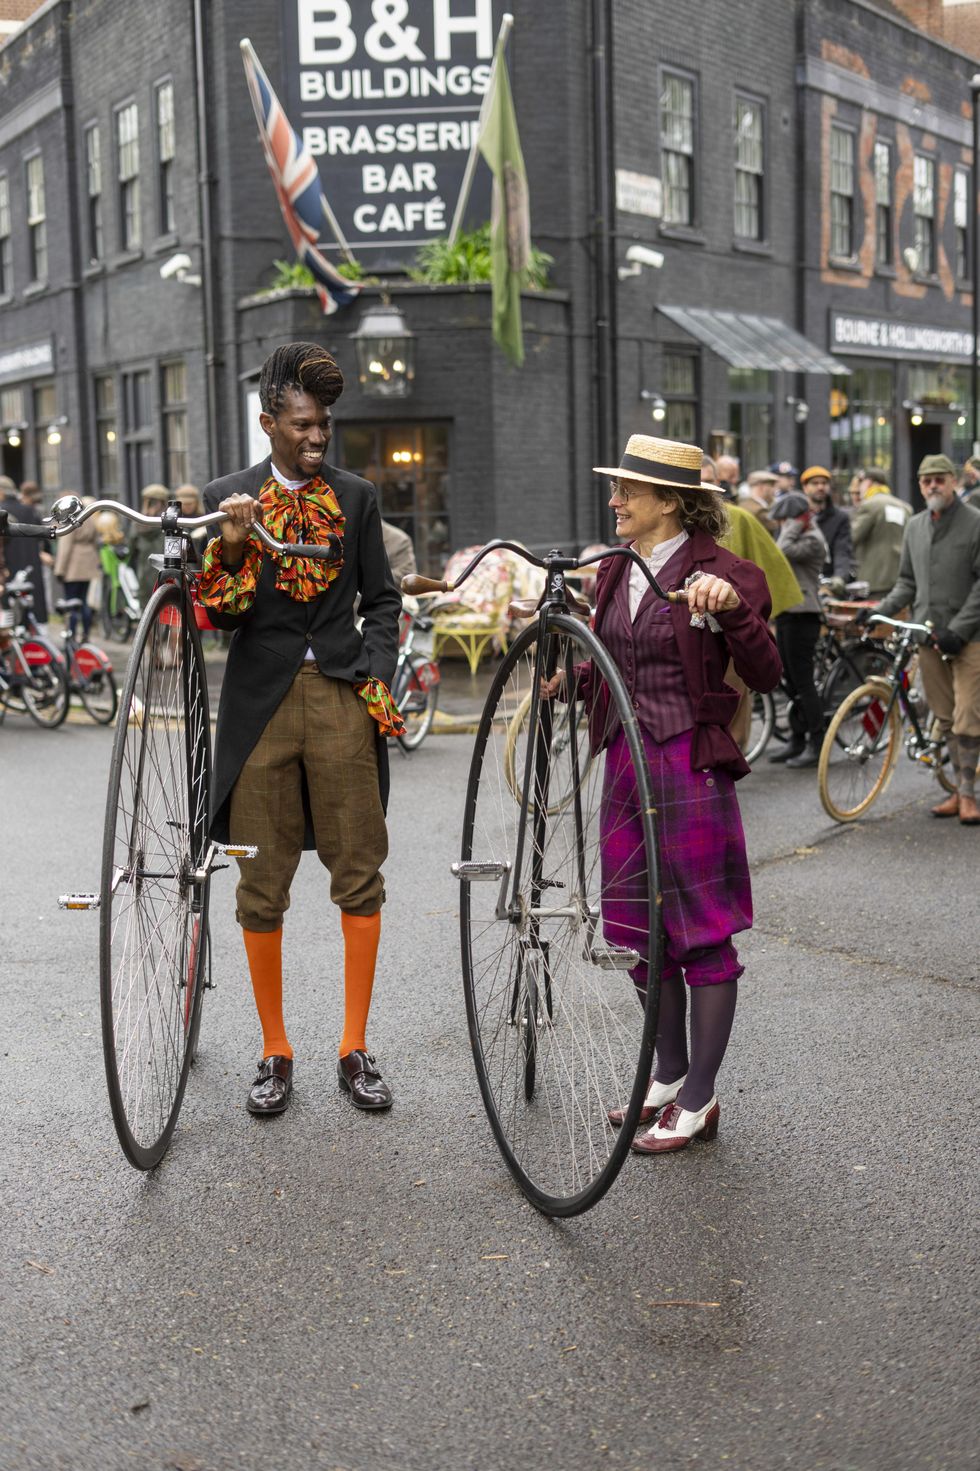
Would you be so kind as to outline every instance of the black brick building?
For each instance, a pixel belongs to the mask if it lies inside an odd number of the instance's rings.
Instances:
[[[971,62],[909,25],[894,8],[851,0],[762,0],[751,6],[570,0],[563,6],[517,5],[508,62],[529,178],[534,241],[554,256],[551,292],[524,295],[526,365],[513,369],[490,340],[488,287],[429,288],[386,270],[389,293],[415,335],[417,366],[411,397],[377,401],[361,392],[350,337],[378,287],[330,318],[308,291],[267,292],[275,259],[292,257],[257,138],[238,47],[248,34],[285,105],[295,85],[290,37],[300,7],[220,0],[48,0],[0,50],[0,467],[15,478],[135,500],[146,481],[201,482],[252,457],[257,368],[273,344],[302,334],[328,343],[349,383],[336,411],[337,458],[378,482],[385,512],[411,529],[430,568],[450,549],[502,533],[538,545],[590,541],[605,533],[604,494],[590,466],[615,462],[630,431],[653,430],[741,454],[745,471],[776,457],[830,463],[841,481],[865,458],[891,466],[908,495],[918,454],[935,446],[963,455],[971,435],[968,369],[975,200],[970,139]],[[466,17],[491,0],[442,0],[442,16]],[[441,0],[408,0],[408,20],[430,20]],[[360,37],[374,16],[369,0],[351,0]],[[327,198],[344,160],[319,159]],[[486,218],[486,169],[482,182],[469,219]]]

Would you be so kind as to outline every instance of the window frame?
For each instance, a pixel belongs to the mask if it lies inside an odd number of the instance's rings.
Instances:
[[[153,91],[154,109],[153,115],[157,178],[156,183],[156,209],[158,235],[176,235],[175,173],[176,169],[176,116],[174,83],[172,77],[167,76],[155,83]],[[169,119],[161,120],[161,100],[169,94]],[[167,128],[169,131],[169,154],[164,151]]]
[[[767,170],[769,159],[768,136],[768,109],[766,99],[743,90],[736,90],[734,97],[733,133],[734,141],[733,173],[734,177],[733,222],[735,240],[757,244],[765,242],[768,238],[768,203]],[[738,112],[740,106],[759,109],[759,139],[760,164],[757,170],[748,169],[739,164],[739,147],[740,133]],[[749,234],[739,229],[739,180],[741,176],[757,180],[758,194],[753,206],[757,215],[757,233]],[[741,200],[743,208],[746,202]]]
[[[699,201],[700,169],[700,137],[699,116],[700,96],[698,75],[678,67],[664,65],[660,67],[658,95],[658,121],[663,201],[661,223],[666,229],[697,230],[700,218]],[[666,142],[664,96],[668,81],[675,81],[689,87],[691,96],[690,129],[690,151],[668,147]],[[668,204],[675,186],[669,180],[668,155],[686,161],[687,181],[688,217],[684,219],[672,217],[668,212]]]
[[[139,106],[135,98],[130,98],[113,108],[116,187],[119,213],[118,224],[118,241],[120,250],[126,253],[136,253],[142,246]],[[136,122],[132,138],[122,138],[123,118],[131,114]],[[135,158],[135,169],[123,175],[124,161],[131,149]]]
[[[83,127],[83,151],[85,163],[85,238],[90,264],[103,262],[105,253],[104,217],[103,210],[104,188],[104,174],[100,124],[94,119]]]
[[[662,355],[660,380],[662,384],[661,394],[666,406],[666,412],[662,432],[668,438],[693,443],[700,443],[699,431],[701,416],[701,353],[699,349],[673,344],[665,344]],[[683,360],[691,368],[691,387],[682,391],[672,386],[669,365],[670,360],[678,361]],[[680,432],[682,427],[678,420],[677,410],[689,407],[693,410],[693,431],[690,435]]]
[[[173,488],[190,482],[189,398],[187,361],[184,357],[161,360],[159,367],[159,401],[161,421],[161,437],[164,483]],[[183,399],[170,399],[168,389],[168,372],[178,367],[183,376]]]
[[[48,250],[47,246],[45,184],[43,150],[35,149],[24,156],[25,208],[25,221],[27,230],[29,286],[42,286],[48,283]],[[39,179],[32,180],[32,173],[39,171]]]
[[[895,258],[894,235],[893,145],[890,139],[880,138],[875,140],[872,164],[875,194],[875,269],[889,270],[894,268]],[[887,154],[887,168],[884,180],[887,191],[887,199],[881,199],[882,174],[879,165],[879,153]],[[883,237],[886,245],[883,253],[882,248]]]
[[[936,220],[936,155],[914,153],[912,198],[914,229],[913,244],[918,257],[916,276],[934,277],[936,273],[937,259]],[[919,210],[920,191],[923,187],[918,178],[920,163],[928,167],[930,182],[931,212],[927,214]],[[924,260],[921,244],[924,238],[928,244],[928,259]]]
[[[120,394],[117,373],[109,371],[92,374],[92,400],[95,423],[95,443],[96,473],[99,492],[117,495],[120,489],[120,468],[121,464],[119,422]],[[104,382],[112,385],[112,404],[107,406],[101,402],[100,387]],[[106,439],[110,431],[114,437],[111,442]],[[109,447],[104,449],[104,441]]]
[[[957,281],[967,284],[972,283],[972,225],[970,205],[972,180],[972,170],[964,165],[954,166],[952,195],[954,231],[954,273]],[[958,182],[963,179],[963,200],[958,197]],[[964,218],[959,220],[959,207],[962,202]]]
[[[856,148],[857,138],[856,128],[836,121],[831,123],[828,142],[828,179],[830,206],[830,220],[829,255],[831,260],[852,264],[856,258],[856,206],[857,184]],[[849,140],[850,157],[847,163],[850,173],[851,185],[849,194],[835,188],[835,166],[841,166],[843,160],[835,159],[834,148],[835,137]],[[835,248],[835,235],[840,223],[835,217],[834,199],[846,200],[848,205],[848,249],[844,251]]]
[[[0,173],[0,199],[2,203],[0,210],[0,299],[9,298],[13,293],[12,219],[11,214],[9,173],[5,170]]]

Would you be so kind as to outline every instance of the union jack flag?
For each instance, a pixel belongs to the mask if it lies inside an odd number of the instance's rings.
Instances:
[[[244,38],[240,43],[250,94],[268,167],[273,181],[282,214],[297,257],[313,274],[324,314],[330,314],[356,300],[361,285],[345,279],[327,259],[318,245],[323,217],[333,220],[321,189],[315,160],[291,125],[249,41]]]

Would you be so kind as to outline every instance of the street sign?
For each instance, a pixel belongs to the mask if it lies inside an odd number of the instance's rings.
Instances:
[[[618,210],[653,218],[660,218],[662,211],[662,181],[657,177],[622,169],[616,169],[616,206]]]

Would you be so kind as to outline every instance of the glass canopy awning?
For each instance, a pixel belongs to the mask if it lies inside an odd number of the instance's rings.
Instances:
[[[702,308],[661,305],[658,309],[674,323],[696,338],[732,366],[737,368],[833,375],[847,375],[850,370],[778,318]]]

